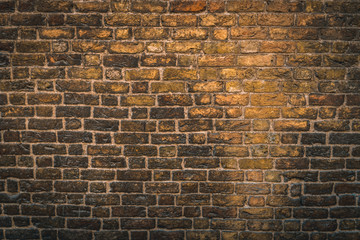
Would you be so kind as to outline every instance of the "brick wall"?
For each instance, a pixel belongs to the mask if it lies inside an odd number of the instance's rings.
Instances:
[[[0,0],[0,113],[0,239],[248,239],[351,240],[360,239],[360,94],[359,45],[360,1],[177,1],[100,1]]]

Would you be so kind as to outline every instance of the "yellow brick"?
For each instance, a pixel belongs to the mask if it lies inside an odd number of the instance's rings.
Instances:
[[[317,117],[317,109],[311,108],[306,108],[296,107],[298,108],[290,107],[284,107],[286,108],[282,108],[282,116],[285,118],[299,118],[316,119]]]
[[[155,104],[155,97],[151,96],[137,96],[133,95],[135,96],[125,96],[121,97],[121,105],[124,106],[154,106]]]
[[[160,79],[159,70],[155,69],[141,69],[139,70],[126,70],[125,73],[125,79],[128,80],[158,80]]]
[[[260,44],[260,52],[269,53],[291,53],[295,52],[296,47],[294,42],[286,41],[265,41]]]
[[[273,165],[273,160],[271,159],[240,159],[239,161],[239,165],[240,169],[271,169]]]
[[[319,69],[315,70],[315,75],[318,79],[335,80],[342,80],[345,78],[346,70],[344,69],[331,69],[321,68],[323,69]]]
[[[227,95],[216,95],[215,102],[218,105],[241,105],[243,106],[248,104],[249,100],[249,95],[247,94],[231,94]]]
[[[288,36],[288,30],[287,28],[273,27],[271,29],[270,27],[269,34],[271,39],[279,40],[286,39]]]
[[[253,120],[253,129],[256,131],[265,131],[269,130],[270,126],[270,122],[267,120]]]
[[[169,52],[190,53],[195,53],[199,52],[202,48],[202,43],[200,42],[169,42],[171,43],[166,43],[166,51]]]
[[[310,126],[308,121],[302,120],[279,120],[274,122],[274,127],[275,131],[305,131],[309,130]]]
[[[115,32],[115,37],[117,40],[128,39],[131,37],[131,29],[129,28],[122,28],[120,29],[116,29]]]
[[[238,69],[236,68],[225,68],[220,70],[220,78],[223,79],[250,79],[254,77],[255,75],[255,70],[250,68]]]
[[[229,118],[237,118],[241,116],[242,116],[242,109],[240,108],[227,108],[225,109],[226,113],[226,117]]]
[[[212,97],[210,94],[202,94],[198,95],[195,95],[196,106],[197,105],[209,105],[211,103]]]
[[[160,53],[164,50],[163,43],[159,42],[152,42],[148,44],[147,43],[146,49],[148,52],[155,53]]]
[[[214,39],[217,40],[226,40],[228,37],[228,30],[226,29],[214,29],[212,33]]]
[[[125,93],[129,92],[129,85],[126,83],[111,81],[97,81],[99,82],[94,82],[94,86],[95,92],[100,93]]]
[[[94,29],[79,29],[78,32],[78,36],[81,40],[81,38],[86,39],[102,39],[100,40],[111,39],[112,37],[112,30],[110,29],[105,29],[98,28]]]
[[[241,81],[227,81],[225,84],[226,93],[227,92],[239,92],[243,89],[242,88],[243,85]]]
[[[201,82],[190,84],[190,92],[219,92],[223,90],[223,84],[222,82],[214,81],[212,82]]]
[[[203,40],[207,38],[208,34],[206,29],[196,28],[186,28],[182,29],[178,29],[174,30],[173,37],[173,38],[177,40],[180,39],[185,40],[194,39]]]
[[[279,142],[280,137],[279,134],[258,133],[246,133],[244,137],[244,142],[247,144],[270,144],[268,143],[274,144],[278,144]]]
[[[287,81],[283,83],[283,90],[284,92],[297,93],[307,93],[316,92],[317,90],[318,85],[317,82],[307,81]]]
[[[132,14],[120,13],[118,14],[107,14],[104,19],[105,25],[114,26],[136,26],[140,25],[141,21],[141,16],[137,14]]]
[[[160,13],[166,11],[167,4],[165,3],[167,2],[145,1],[134,1],[131,6],[132,10],[132,11],[137,12],[147,13],[152,12]]]
[[[134,32],[135,39],[142,39],[146,40],[157,39],[165,39],[169,36],[169,32],[168,29],[162,28],[137,28],[139,29],[135,29]]]
[[[251,41],[244,40],[246,41],[241,41],[240,46],[240,52],[245,53],[255,53],[259,51],[260,42],[259,44],[259,42],[250,40]]]
[[[268,33],[268,32],[267,28],[259,27],[233,27],[235,28],[231,28],[230,32],[231,36],[231,39],[264,39],[267,37]]]
[[[163,73],[163,76],[164,80],[196,80],[197,78],[197,71],[194,69],[184,69],[170,68],[166,68]]]
[[[289,26],[293,25],[294,19],[294,15],[292,14],[275,14],[268,13],[264,14],[259,14],[258,17],[258,23],[259,25],[270,26]]]
[[[74,29],[62,28],[53,29],[47,28],[49,29],[41,29],[40,32],[40,37],[46,39],[72,39],[74,36]]]
[[[244,91],[247,92],[275,92],[279,91],[279,89],[278,82],[272,81],[263,81],[258,80],[254,81],[244,81],[243,85],[244,87]]]
[[[274,55],[266,54],[268,55],[258,55],[238,56],[237,61],[238,65],[241,66],[247,66],[245,67],[254,66],[259,67],[266,66],[270,66],[274,65]]]
[[[287,101],[287,97],[283,94],[279,93],[280,94],[272,94],[268,93],[270,94],[252,94],[251,97],[251,105],[256,106],[277,106],[286,105]]]
[[[109,49],[111,53],[139,53],[143,51],[144,51],[144,43],[140,43],[128,42],[125,43],[121,42],[111,42],[110,45]]]
[[[291,71],[291,70],[283,68],[268,68],[264,69],[259,69],[258,72],[258,77],[261,79],[277,80],[280,79],[291,79],[292,76]]]
[[[162,25],[165,26],[169,27],[184,26],[195,26],[197,22],[197,18],[195,15],[191,15],[187,14],[188,15],[162,15],[161,17]]]
[[[230,66],[234,66],[235,64],[235,56],[220,56],[206,55],[198,58],[198,63],[200,67],[203,66],[213,67]]]
[[[291,94],[289,98],[289,102],[291,105],[298,106],[302,106],[306,105],[306,99],[304,95],[297,94],[293,94],[292,95]]]
[[[100,65],[100,56],[98,55],[85,55],[85,64],[89,66],[93,66]]]
[[[115,12],[125,12],[129,11],[129,8],[130,2],[127,2],[124,1],[120,2],[113,2],[111,3],[112,11]]]
[[[219,146],[215,146],[215,156],[230,157],[246,157],[249,155],[248,148],[244,146],[223,146],[217,145]]]
[[[239,13],[239,18],[238,20],[239,26],[253,26],[257,24],[257,20],[256,16],[258,15],[251,13],[241,13],[240,15]]]
[[[276,108],[245,108],[245,118],[249,118],[254,119],[252,118],[259,119],[267,119],[279,118],[280,116],[280,109]]]
[[[73,79],[79,78],[80,79],[101,79],[102,77],[102,69],[100,68],[95,67],[91,68],[82,68],[79,67],[75,68],[70,68],[69,71],[69,77]]]
[[[199,75],[201,80],[217,80],[218,78],[218,70],[215,68],[201,68],[199,71]]]
[[[204,47],[203,49],[204,53],[209,54],[221,54],[230,53],[234,53],[234,54],[239,52],[239,47],[237,43],[233,42],[214,42],[210,43],[204,43]]]
[[[270,152],[271,156],[276,157],[301,157],[304,155],[304,151],[303,147],[299,146],[274,146],[270,147]]]
[[[235,15],[229,15],[211,14],[206,14],[208,15],[204,15],[200,16],[200,25],[203,26],[209,27],[220,26],[231,26],[235,25],[236,21]]]
[[[193,108],[190,108],[188,114],[189,112],[189,118],[222,118],[223,114],[223,110],[221,108],[207,107],[197,107]]]
[[[98,53],[103,52],[106,50],[106,46],[103,42],[89,41],[74,41],[73,44],[73,51],[78,52],[82,52],[86,53],[90,52],[94,52]]]

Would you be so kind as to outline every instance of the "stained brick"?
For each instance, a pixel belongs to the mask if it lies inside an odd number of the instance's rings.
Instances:
[[[360,153],[360,125],[358,52],[359,3],[355,1],[310,1],[292,0],[270,1],[255,0],[197,1],[64,1],[2,0],[0,4],[0,92],[0,143],[0,215],[0,238],[15,239],[270,239],[358,239],[358,208]]]

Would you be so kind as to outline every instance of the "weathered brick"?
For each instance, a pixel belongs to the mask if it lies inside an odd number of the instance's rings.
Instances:
[[[124,119],[121,123],[121,129],[122,131],[141,132],[151,132],[155,131],[155,127],[154,122],[148,121],[124,121]]]
[[[55,191],[60,192],[86,192],[87,190],[88,184],[85,182],[67,181],[57,181],[54,183],[54,187]]]
[[[44,39],[70,39],[74,38],[74,29],[72,28],[59,28],[57,29],[41,29],[40,32],[40,37]]]
[[[280,118],[280,109],[271,107],[267,108],[262,108],[249,107],[245,108],[245,118],[257,118],[262,119],[260,118],[266,119]]]
[[[182,194],[184,195],[179,195],[176,200],[178,205],[209,205],[210,201],[210,195],[198,194]]]
[[[146,66],[152,67],[161,66],[175,66],[176,64],[176,56],[174,55],[143,55],[141,59],[141,65]]]
[[[184,108],[151,108],[150,113],[150,118],[153,119],[163,119],[184,118]]]
[[[251,160],[247,159],[240,159],[239,162],[239,167],[242,169],[271,169],[273,165],[273,163],[272,159],[255,159]]]
[[[40,238],[40,234],[38,229],[9,229],[5,231],[5,236],[10,239],[15,239],[20,238],[29,239],[34,238],[32,239]]]
[[[125,79],[128,80],[159,80],[160,76],[159,71],[154,69],[142,69],[140,70],[127,70],[125,73]]]
[[[304,153],[304,148],[300,146],[277,146],[279,147],[273,146],[275,147],[270,147],[270,152],[271,156],[278,157],[302,157]]]
[[[202,28],[178,28],[173,32],[172,37],[173,39],[178,40],[188,40],[193,39],[200,40],[204,40],[208,38],[208,33],[206,29]]]
[[[152,40],[167,39],[169,35],[169,33],[168,29],[158,28],[136,28],[134,31],[134,33],[135,39],[148,40]]]
[[[360,141],[360,134],[356,133],[331,133],[329,143],[332,144],[358,144]]]
[[[196,16],[192,15],[162,15],[161,17],[161,21],[163,26],[171,27],[180,26],[195,26],[197,21],[197,20]]]
[[[107,12],[109,9],[109,4],[104,2],[78,2],[80,3],[76,3],[75,6],[76,11],[83,12],[94,12],[92,11],[99,12]]]
[[[45,15],[41,14],[15,14],[11,16],[11,23],[12,25],[23,26],[41,26],[45,25]]]
[[[97,53],[104,52],[106,48],[107,47],[105,42],[93,41],[74,41],[72,47],[73,45],[73,50],[76,52],[93,52]]]
[[[102,93],[127,93],[129,90],[129,84],[120,82],[113,82],[107,81],[103,81],[101,82],[95,82],[94,85],[95,92]]]
[[[276,161],[276,168],[279,169],[308,169],[309,167],[309,160],[305,158],[300,158],[298,159],[280,159]]]
[[[56,116],[59,117],[89,117],[90,115],[90,107],[64,107],[58,106],[60,107],[56,107]]]
[[[221,118],[223,115],[223,111],[221,108],[205,107],[197,107],[189,109],[188,116],[189,114],[189,118]]]
[[[108,55],[103,58],[104,66],[109,67],[128,67],[133,68],[138,67],[138,64],[139,58],[135,56],[125,55]]]
[[[206,8],[206,1],[201,0],[199,1],[189,1],[185,2],[181,1],[175,1],[171,3],[170,7],[170,11],[173,12],[200,12],[205,10]]]
[[[44,56],[39,54],[29,55],[15,54],[17,55],[13,55],[12,60],[13,65],[16,66],[43,66],[45,61],[45,57]],[[2,65],[8,65],[8,59],[6,58],[1,59]]]
[[[265,39],[268,34],[268,29],[267,29],[263,27],[233,27],[235,28],[231,28],[230,32],[231,36],[231,39],[247,40],[248,39]],[[245,55],[242,59],[244,60],[246,59]],[[248,57],[248,59],[252,59],[250,58]]]
[[[1,119],[0,198],[1,205],[0,236],[7,239],[238,239],[358,239],[357,229],[359,213],[357,207],[359,156],[359,72],[358,67],[360,46],[357,42],[360,4],[355,1],[207,1],[63,1],[4,0],[0,4],[0,51],[0,106]]]
[[[297,120],[279,120],[274,123],[274,129],[278,131],[306,131],[310,129],[309,121]]]
[[[91,145],[87,147],[87,153],[90,155],[116,155],[121,154],[121,147],[111,146],[99,146]]]
[[[85,28],[81,28],[77,30],[77,35],[79,39],[96,39],[103,40],[112,39],[113,31],[110,29],[104,29],[106,28],[99,29]]]
[[[270,13],[272,14],[259,14],[257,20],[259,25],[270,26],[289,26],[293,25],[294,19],[294,15],[290,14],[274,14]]]
[[[154,146],[149,146],[133,145],[129,145],[124,147],[124,154],[127,156],[153,156],[157,155],[157,148]]]
[[[230,157],[245,157],[249,156],[249,152],[247,147],[239,146],[223,146],[219,145],[215,147],[214,152],[215,156]]]
[[[259,12],[264,10],[265,8],[265,3],[261,1],[244,1],[240,2],[236,1],[229,1],[227,6],[227,10],[230,12]]]
[[[101,15],[96,14],[92,15],[85,15],[75,14],[73,15],[67,15],[66,23],[69,25],[74,26],[100,26],[101,24]]]
[[[139,15],[137,15],[118,13],[120,14],[109,14],[104,18],[105,24],[105,25],[114,26],[136,26],[140,25],[141,19]]]
[[[245,131],[250,130],[250,121],[246,120],[217,120],[215,123],[216,130],[221,131]]]
[[[282,1],[270,2],[267,6],[267,11],[274,12],[299,12],[303,10],[303,3],[299,2],[294,2],[286,0],[284,0]],[[310,6],[313,2],[305,3]],[[315,4],[313,5],[317,6]],[[310,10],[310,7],[309,8]]]
[[[86,205],[117,205],[120,203],[120,199],[119,195],[115,194],[87,194],[85,197],[85,201]]]
[[[200,25],[203,26],[209,27],[212,26],[231,26],[235,25],[235,16],[233,15],[222,15],[218,14],[216,15],[212,15],[208,14],[210,15],[205,15],[200,17]]]
[[[163,12],[166,10],[167,6],[166,2],[155,2],[137,1],[139,2],[134,2],[131,6],[132,11],[137,12],[146,13],[151,12],[155,12],[160,13],[158,12]]]

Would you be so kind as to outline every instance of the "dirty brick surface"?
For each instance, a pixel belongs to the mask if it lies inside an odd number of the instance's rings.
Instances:
[[[360,1],[310,1],[206,0],[120,1],[0,0],[0,239],[139,239],[284,240],[356,240],[360,239],[360,77],[359,61],[360,43]]]

